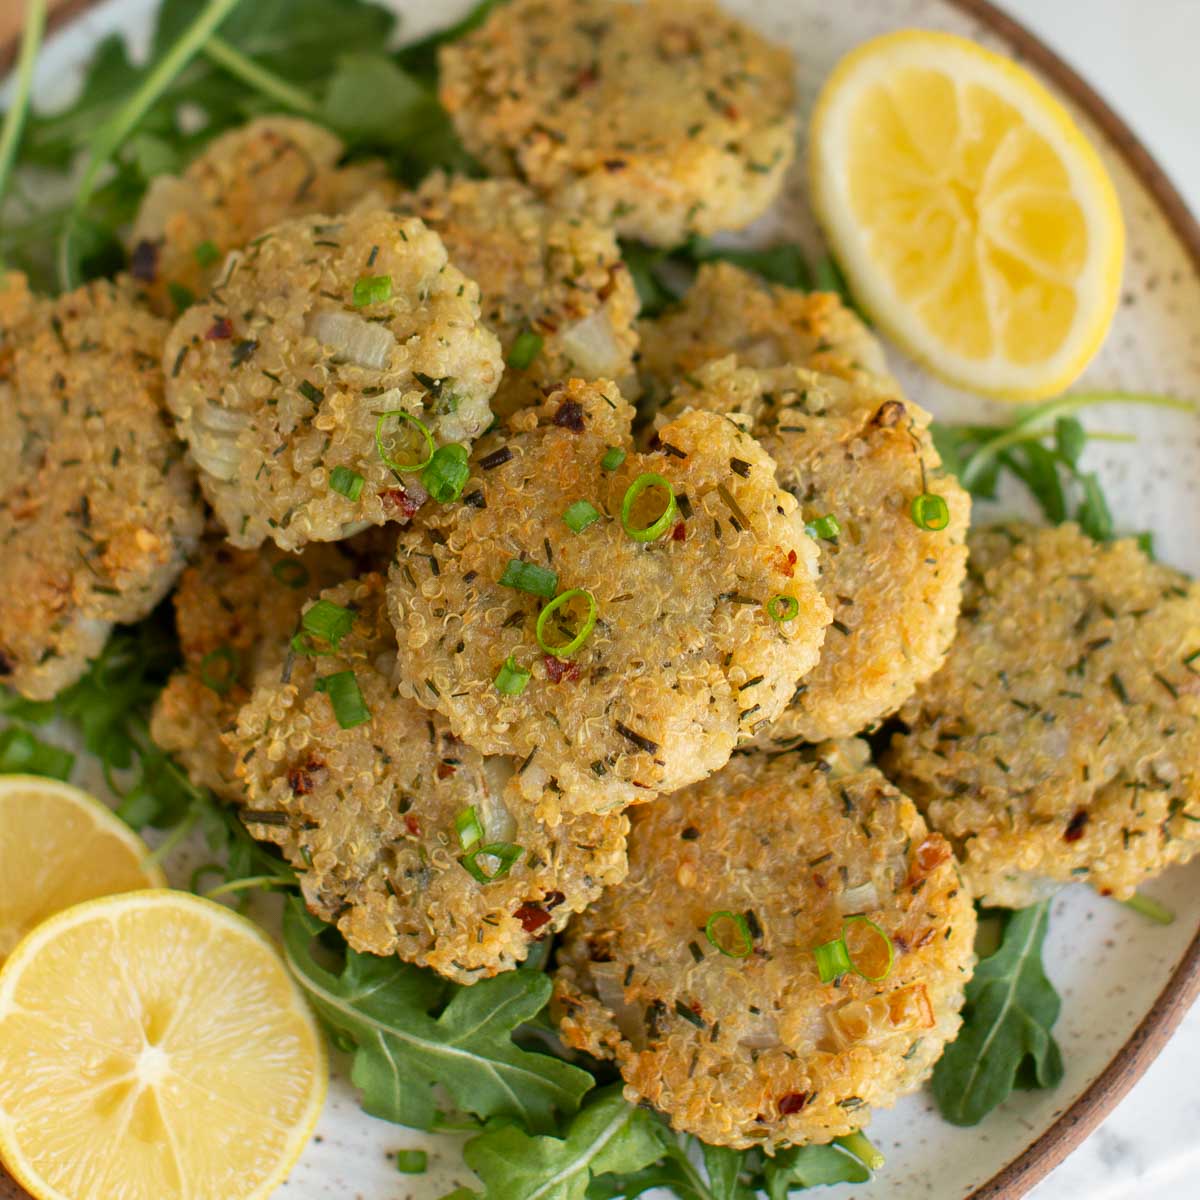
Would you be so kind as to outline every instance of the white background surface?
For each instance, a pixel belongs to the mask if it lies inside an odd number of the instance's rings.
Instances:
[[[1001,6],[1022,21],[1090,81],[1140,137],[1183,194],[1193,212],[1200,212],[1200,25],[1200,0],[1002,0]],[[1193,1009],[1165,1051],[1114,1112],[1082,1146],[1029,1195],[1028,1200],[1195,1200],[1200,1191],[1200,1004]]]

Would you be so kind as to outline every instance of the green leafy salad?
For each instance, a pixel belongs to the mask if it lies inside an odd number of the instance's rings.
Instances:
[[[150,709],[181,660],[172,613],[164,602],[148,619],[118,629],[81,679],[51,700],[35,701],[0,691],[0,770],[68,778],[75,760],[46,727],[70,728],[86,752],[101,762],[119,814],[132,828],[164,831],[155,856],[163,859],[199,829],[213,856],[190,880],[193,890],[243,903],[251,890],[282,892],[284,954],[335,1047],[349,1054],[351,1078],[366,1113],[413,1129],[467,1133],[465,1159],[479,1181],[454,1200],[607,1200],[662,1189],[684,1200],[741,1200],[761,1192],[774,1200],[824,1184],[866,1182],[884,1159],[860,1131],[817,1145],[733,1151],[672,1130],[663,1114],[627,1102],[614,1066],[565,1046],[548,1014],[555,945],[545,937],[520,967],[466,986],[396,958],[361,953],[305,906],[296,872],[275,848],[249,836],[237,811],[194,782],[150,736]],[[98,44],[76,99],[60,111],[38,112],[28,103],[39,22],[32,18],[0,142],[0,260],[49,295],[127,268],[125,233],[155,179],[179,172],[217,136],[265,113],[291,114],[325,127],[343,140],[347,163],[383,159],[392,177],[414,185],[436,168],[471,177],[483,176],[438,100],[437,48],[480,27],[497,3],[486,0],[454,27],[397,49],[394,16],[366,0],[163,0],[145,61],[136,61],[115,34]],[[966,988],[962,1027],[933,1070],[932,1089],[943,1117],[957,1125],[975,1125],[1020,1087],[1054,1088],[1063,1078],[1062,1053],[1052,1034],[1061,1003],[1041,964],[1050,901],[1028,908],[982,912],[976,972]],[[1051,525],[1073,520],[1096,542],[1109,542],[1119,532],[1096,475],[1081,464],[1088,437],[1078,410],[1107,402],[1174,404],[1157,397],[1097,392],[1019,409],[1000,425],[935,425],[933,437],[944,464],[979,502],[995,500],[1003,479],[1021,485]],[[811,261],[796,244],[736,248],[694,236],[672,249],[625,240],[620,249],[646,317],[670,309],[702,266],[723,261],[790,289],[833,292],[854,305],[834,260]],[[595,505],[580,499],[562,517],[577,537],[602,518]],[[509,351],[508,366],[522,369],[540,353],[541,337],[529,331]],[[834,516],[812,514],[809,531],[835,545],[841,531]],[[363,477],[338,467],[333,490],[357,501]],[[519,695],[528,679],[510,660],[495,685]],[[684,525],[674,507],[660,524],[636,530],[652,540]],[[422,1152],[400,1152],[396,1166],[416,1175],[427,1165]],[[733,922],[751,953],[753,920],[721,912]],[[512,560],[509,567],[550,576],[549,599],[558,583],[551,570]],[[1150,918],[1171,919],[1154,905],[1134,900]],[[173,299],[181,313],[197,298],[180,291]],[[786,597],[775,597],[778,618],[791,619]],[[364,307],[387,297],[377,291],[360,297]],[[732,954],[709,931],[708,942],[724,956]]]

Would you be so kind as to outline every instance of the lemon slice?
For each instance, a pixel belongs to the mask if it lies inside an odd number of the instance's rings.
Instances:
[[[0,776],[0,915],[0,965],[22,937],[40,921],[85,899],[137,889],[165,886],[165,879],[159,867],[141,867],[149,848],[111,810],[89,794],[73,786],[37,776]]]
[[[940,33],[906,30],[869,41],[842,59],[821,92],[812,120],[810,168],[814,207],[857,298],[884,331],[930,370],[962,387],[1015,400],[1056,394],[1077,378],[1103,341],[1118,303],[1124,244],[1123,222],[1114,186],[1094,149],[1059,102],[1024,69],[962,38]]]
[[[25,937],[0,972],[0,1160],[36,1200],[198,1200],[210,1197],[231,1200],[266,1197],[281,1182],[311,1133],[323,1100],[327,1076],[322,1040],[302,997],[263,932],[225,907],[184,893],[155,889],[93,899],[53,916]]]

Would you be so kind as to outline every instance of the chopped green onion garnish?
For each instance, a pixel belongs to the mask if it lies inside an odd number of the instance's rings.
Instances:
[[[949,506],[942,496],[927,492],[914,497],[911,506],[911,515],[914,522],[919,528],[929,531],[939,531],[946,528],[950,520]]]
[[[427,491],[438,503],[446,504],[457,500],[462,493],[470,473],[467,448],[459,444],[448,444],[438,448],[422,475],[422,482]]]
[[[579,533],[599,519],[600,515],[597,509],[586,500],[578,500],[571,504],[563,513],[563,520],[573,532]]]
[[[178,313],[182,313],[195,302],[195,295],[190,289],[171,280],[167,286],[168,293]]]
[[[292,589],[299,589],[308,583],[310,579],[310,574],[307,568],[301,563],[293,559],[285,559],[276,563],[272,569],[272,575],[280,583]]]
[[[527,592],[545,599],[553,598],[558,588],[558,578],[555,571],[517,559],[510,559],[499,581],[500,585]]]
[[[705,924],[705,935],[710,944],[722,954],[730,957],[739,958],[748,956],[753,951],[753,939],[746,918],[741,914],[726,910],[722,910],[712,913]],[[723,937],[717,927],[726,923],[731,924],[737,941],[730,946],[728,934]]]
[[[619,447],[609,447],[601,460],[602,469],[610,472],[616,470],[625,460],[627,456],[625,450]]]
[[[869,1170],[878,1171],[882,1169],[886,1162],[885,1157],[865,1136],[859,1129],[849,1134],[835,1138],[835,1143],[860,1160]]]
[[[336,718],[341,728],[346,729],[353,728],[370,720],[372,715],[366,705],[353,670],[346,670],[318,678],[313,682],[316,691],[325,693],[328,697]]]
[[[839,937],[815,948],[814,953],[821,983],[834,982],[844,974],[852,970],[848,950],[843,939]]]
[[[767,611],[772,620],[781,623],[793,620],[799,614],[799,604],[796,598],[782,594],[778,594],[771,597],[767,603]]]
[[[481,841],[484,835],[484,831],[475,806],[469,806],[458,813],[455,818],[455,826],[462,850],[468,850],[477,842]]]
[[[353,501],[358,499],[363,489],[364,480],[362,475],[346,467],[340,465],[333,468],[330,475],[330,486],[333,491]]]
[[[834,514],[828,514],[805,525],[806,533],[812,538],[817,539],[834,540],[841,534],[840,524]]]
[[[514,341],[506,360],[509,367],[518,370],[525,370],[532,364],[539,354],[543,346],[543,337],[526,328],[520,332]]]
[[[59,747],[42,741],[27,731],[12,725],[0,732],[0,774],[27,773],[66,781],[71,773],[75,759],[74,754]]]
[[[239,667],[238,658],[232,647],[226,645],[208,652],[200,662],[200,678],[204,684],[219,695],[224,695],[236,684]]]
[[[1170,925],[1176,919],[1173,911],[1150,897],[1136,891],[1130,899],[1121,901],[1126,907],[1159,924]]]
[[[214,242],[210,240],[206,240],[195,247],[194,256],[196,262],[201,268],[206,268],[216,263],[220,258],[220,253]]]
[[[353,304],[358,307],[385,302],[391,298],[392,290],[392,281],[390,276],[386,275],[379,276],[367,276],[359,278],[353,286]]]
[[[558,658],[568,658],[582,647],[590,635],[596,623],[598,610],[596,600],[590,591],[576,588],[564,592],[556,597],[542,609],[537,620],[535,632],[538,645],[545,653]],[[576,634],[565,643],[560,645],[552,645],[545,640],[545,629],[552,616],[578,598],[585,598],[588,608],[587,615]]]
[[[500,669],[494,679],[495,689],[505,695],[520,695],[525,689],[531,677],[531,672],[517,665],[514,658],[510,655]]]
[[[845,919],[840,937],[816,948],[813,952],[817,962],[821,983],[834,982],[844,974],[852,972],[871,982],[881,982],[889,976],[894,965],[895,947],[890,937],[880,926],[860,914]],[[846,934],[851,927],[858,924],[864,925],[882,940],[886,948],[886,962],[882,971],[877,974],[869,974],[854,961],[846,941]]]
[[[328,643],[331,647],[336,649],[344,637],[351,631],[354,621],[354,613],[349,609],[324,599],[319,599],[302,615],[301,628],[304,633]]]
[[[658,539],[670,529],[678,510],[673,488],[669,481],[661,475],[653,473],[643,473],[627,489],[622,504],[621,522],[628,535],[636,541],[647,542]],[[634,505],[641,495],[650,488],[659,488],[666,492],[667,501],[661,514],[650,524],[640,528],[632,525],[630,519]]]
[[[396,1171],[405,1174],[422,1174],[427,1170],[428,1158],[427,1152],[423,1150],[396,1150],[395,1155]]]
[[[381,459],[393,471],[400,473],[423,471],[432,461],[435,451],[433,436],[425,424],[406,410],[389,410],[379,415],[375,431],[376,446]],[[414,426],[422,436],[427,452],[426,456],[418,462],[400,464],[392,460],[384,443],[383,426],[388,417],[395,417]]]
[[[498,880],[506,876],[524,852],[523,846],[505,842],[497,842],[478,846],[469,853],[460,858],[459,862],[470,875],[480,883],[487,883]],[[484,855],[490,856],[498,860],[496,868],[489,874],[479,862],[479,858]]]

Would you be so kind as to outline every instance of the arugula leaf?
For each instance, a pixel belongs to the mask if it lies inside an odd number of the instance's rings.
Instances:
[[[752,1193],[740,1181],[745,1156],[740,1152],[727,1147],[719,1147],[701,1143],[701,1149],[709,1186],[708,1190],[713,1200],[741,1200]]]
[[[433,1087],[440,1083],[460,1108],[481,1118],[511,1117],[537,1132],[552,1128],[555,1111],[573,1112],[594,1082],[590,1073],[554,1057],[521,1049],[511,1040],[514,1030],[545,1007],[551,991],[550,979],[538,972],[513,971],[464,987],[454,987],[433,974],[394,958],[380,958],[346,949],[340,972],[324,968],[312,954],[311,938],[326,927],[310,916],[298,900],[284,910],[284,946],[289,967],[326,1023],[355,1047],[351,1079],[363,1092],[363,1108],[373,1115],[417,1128],[430,1129],[438,1113]],[[436,1018],[431,1012],[449,998]]]
[[[844,1182],[860,1183],[870,1180],[870,1173],[858,1159],[833,1145],[810,1145],[785,1149],[766,1161],[763,1171],[763,1179],[769,1200],[784,1200],[794,1187],[808,1188]]]
[[[61,780],[69,779],[76,756],[65,749],[43,741],[26,730],[13,726],[0,730],[0,774],[33,774]]]
[[[628,1175],[654,1164],[663,1155],[665,1130],[652,1114],[625,1101],[619,1084],[599,1091],[569,1123],[564,1137],[530,1136],[512,1124],[500,1124],[471,1139],[464,1148],[464,1158],[485,1185],[485,1200],[584,1200],[591,1179],[613,1173]]]
[[[961,1031],[948,1047],[933,1072],[933,1091],[942,1115],[956,1125],[974,1125],[1009,1096],[1014,1086],[1056,1087],[1063,1077],[1062,1055],[1050,1032],[1059,1014],[1060,998],[1043,971],[1041,954],[1048,924],[1049,900],[1011,913],[1006,919],[1001,942],[994,953],[980,962],[967,988]]]

